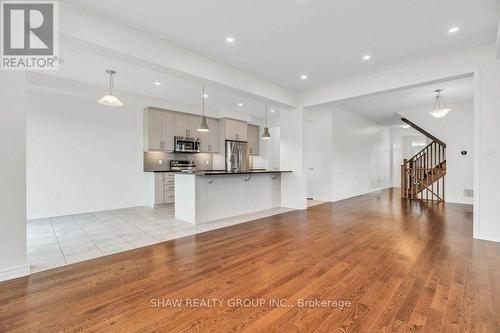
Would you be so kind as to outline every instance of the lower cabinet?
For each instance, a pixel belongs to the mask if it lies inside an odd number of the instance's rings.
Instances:
[[[155,205],[162,205],[176,202],[175,201],[175,179],[173,173],[155,173]]]

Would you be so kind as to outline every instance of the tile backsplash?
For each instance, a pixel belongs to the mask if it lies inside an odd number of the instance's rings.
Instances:
[[[144,171],[148,172],[159,171],[166,171],[170,170],[170,160],[191,160],[195,162],[197,169],[202,170],[213,170],[213,161],[214,157],[213,154],[203,153],[192,154],[178,153],[158,151],[149,151],[144,153]]]

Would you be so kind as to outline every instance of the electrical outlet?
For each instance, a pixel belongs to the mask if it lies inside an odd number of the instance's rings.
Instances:
[[[471,189],[464,189],[464,196],[467,197],[473,197],[473,190]]]

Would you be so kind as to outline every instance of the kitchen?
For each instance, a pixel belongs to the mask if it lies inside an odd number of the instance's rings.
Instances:
[[[129,81],[123,65],[114,63],[115,71],[99,71],[91,77],[78,68],[88,66],[89,55],[73,49],[73,57],[67,57],[64,68],[57,75],[81,75],[81,82],[86,77],[112,78],[113,87],[108,86],[105,102],[112,97],[119,101],[110,106],[96,102],[103,94],[103,89],[61,77],[33,74],[28,77],[31,86],[28,122],[27,235],[28,258],[33,272],[44,270],[170,240],[174,240],[223,227],[285,212],[292,209],[282,207],[280,186],[285,175],[280,173],[280,116],[284,109],[277,103],[267,104],[250,96],[244,96],[210,85],[203,92],[199,83],[142,69]],[[243,143],[242,164],[226,175],[226,140]],[[182,182],[183,175],[211,187],[206,191]],[[262,138],[267,121],[271,139]],[[208,131],[198,131],[203,124],[203,114]],[[97,58],[100,64],[112,62],[106,58]],[[123,89],[113,89],[116,83]],[[70,93],[79,90],[77,97]],[[262,175],[269,168],[272,173]]]
[[[202,116],[150,107],[144,108],[144,171],[148,173],[148,206],[155,208],[175,204],[175,218],[195,224],[208,222],[229,217],[280,207],[280,177],[285,171],[253,167],[254,157],[258,158],[260,151],[261,132],[259,125],[251,124],[240,120],[225,118],[220,119],[205,117],[204,102],[203,96]],[[266,125],[261,138],[264,142],[270,138],[269,130]]]

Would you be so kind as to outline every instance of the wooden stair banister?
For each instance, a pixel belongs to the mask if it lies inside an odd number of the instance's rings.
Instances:
[[[401,118],[401,122],[402,121],[409,125],[413,128],[427,137],[433,141],[437,142],[445,148],[446,148],[446,144],[445,143],[434,136],[417,125],[405,118]]]
[[[440,202],[444,201],[445,195],[446,155],[446,144],[429,133],[403,117],[401,120],[414,128],[432,140],[433,141],[421,150],[410,159],[405,159],[401,168],[401,197],[407,199],[416,199],[436,201]]]

